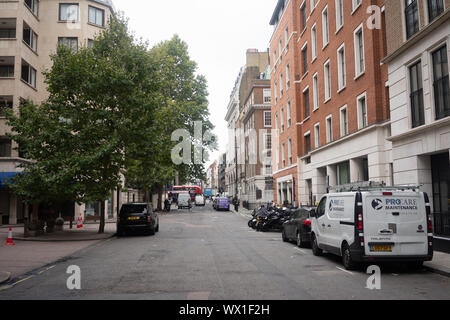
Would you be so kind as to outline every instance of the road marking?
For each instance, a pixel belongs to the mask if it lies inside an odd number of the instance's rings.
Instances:
[[[347,270],[341,268],[337,266],[335,267],[340,270],[349,274],[353,275],[355,274]]]
[[[11,286],[14,286],[20,283],[30,279],[34,277],[34,275],[30,275],[32,276],[27,277],[16,282],[11,284]]]
[[[306,252],[301,249],[297,247],[294,247],[294,249],[299,251],[304,254],[306,254]]]

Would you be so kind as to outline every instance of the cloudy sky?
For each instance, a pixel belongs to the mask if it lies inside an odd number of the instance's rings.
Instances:
[[[123,11],[130,20],[130,28],[136,35],[149,41],[153,45],[163,40],[170,39],[174,34],[178,34],[188,45],[191,58],[198,63],[199,73],[205,75],[208,81],[211,120],[216,127],[215,132],[219,138],[220,152],[225,152],[227,143],[227,136],[225,117],[230,94],[241,66],[245,65],[245,53],[248,48],[255,48],[261,51],[267,50],[273,28],[268,24],[276,4],[277,0],[230,0],[226,1],[212,0],[113,0],[116,10]],[[219,152],[215,152],[210,158],[214,160],[218,157]]]

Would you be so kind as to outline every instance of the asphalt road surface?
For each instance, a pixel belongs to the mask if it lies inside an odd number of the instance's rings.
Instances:
[[[32,274],[19,278],[13,286],[0,288],[0,299],[106,299],[223,300],[263,300],[312,299],[316,300],[339,299],[353,300],[358,299],[450,299],[450,278],[424,271],[412,271],[400,266],[382,266],[381,290],[370,290],[365,287],[369,276],[363,269],[350,272],[344,270],[339,259],[330,255],[315,258],[309,248],[301,249],[292,244],[282,242],[280,233],[260,233],[247,228],[247,218],[231,212],[216,212],[208,205],[204,208],[195,208],[191,211],[181,210],[160,216],[160,232],[153,236],[138,235],[111,239],[82,250],[59,262],[36,271]],[[68,277],[67,268],[74,265],[81,269],[81,290],[69,290],[66,284]]]

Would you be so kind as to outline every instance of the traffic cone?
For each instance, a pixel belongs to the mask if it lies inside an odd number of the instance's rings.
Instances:
[[[82,229],[83,227],[83,220],[82,215],[80,212],[80,217],[78,218],[77,225],[77,229]]]
[[[15,245],[14,241],[13,243],[12,234],[12,227],[9,227],[8,237],[6,242],[5,245]]]

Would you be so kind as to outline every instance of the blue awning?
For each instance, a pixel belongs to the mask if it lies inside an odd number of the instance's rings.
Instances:
[[[6,187],[6,182],[10,179],[20,173],[18,172],[0,172],[0,189],[2,189]]]

